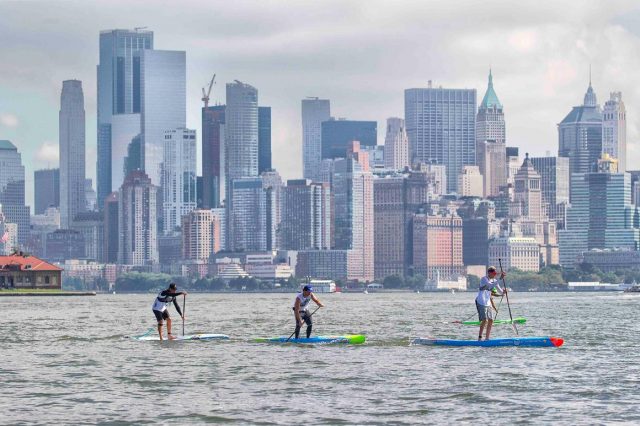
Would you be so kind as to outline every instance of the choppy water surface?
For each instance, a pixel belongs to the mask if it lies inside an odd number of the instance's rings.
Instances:
[[[0,298],[0,390],[0,423],[5,424],[194,424],[225,421],[254,424],[374,424],[457,423],[490,424],[534,423],[577,424],[640,422],[640,369],[638,361],[640,296],[620,294],[568,293],[532,294],[512,293],[512,314],[528,318],[527,325],[518,327],[521,335],[557,335],[567,340],[563,348],[449,348],[408,346],[410,337],[475,338],[478,328],[449,323],[474,315],[473,293],[443,294],[381,293],[319,295],[327,307],[315,314],[314,334],[365,333],[369,342],[363,346],[333,345],[304,346],[249,343],[249,337],[288,335],[292,332],[291,294],[190,294],[187,299],[186,333],[208,332],[229,334],[230,342],[136,342],[125,337],[142,333],[155,324],[150,308],[154,295],[101,295],[94,297],[22,297]],[[510,326],[495,327],[494,338],[514,335]],[[175,330],[181,332],[181,322],[171,307]]]

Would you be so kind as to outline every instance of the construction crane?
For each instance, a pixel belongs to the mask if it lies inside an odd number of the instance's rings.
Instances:
[[[205,93],[205,87],[202,88],[202,92],[203,96],[201,100],[204,102],[204,107],[207,108],[209,103],[211,90],[215,80],[216,74],[214,74],[209,84],[208,89]]]
[[[148,28],[149,27],[143,26],[145,27],[136,27],[135,26],[134,31],[138,32],[137,31]]]

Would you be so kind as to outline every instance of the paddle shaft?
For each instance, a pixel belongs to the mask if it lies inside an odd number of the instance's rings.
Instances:
[[[506,282],[504,278],[504,273],[501,262],[501,260],[499,257],[499,264],[501,271],[501,278],[503,282],[503,284],[505,288],[505,293],[509,312],[511,323],[517,336],[518,335],[519,335],[516,324],[513,322],[512,311],[511,311],[507,287]]]
[[[182,316],[182,333],[183,337],[185,333],[185,319],[184,319],[186,312],[186,295],[183,295],[183,299]]]
[[[317,312],[320,308],[320,306],[319,306],[308,316],[310,317]],[[294,332],[289,336],[285,342],[288,342],[295,333],[295,329]],[[297,323],[297,319],[296,317],[296,321]],[[296,327],[297,329],[297,324]]]

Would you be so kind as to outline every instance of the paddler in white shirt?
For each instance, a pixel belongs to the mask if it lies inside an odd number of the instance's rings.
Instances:
[[[499,284],[498,280],[496,279],[497,271],[493,265],[487,268],[487,275],[481,279],[478,293],[476,297],[475,302],[479,317],[480,325],[478,340],[482,340],[483,331],[486,325],[486,335],[485,340],[489,340],[492,327],[495,316],[494,311],[497,311],[492,296],[500,296],[506,293],[507,289],[502,289]],[[506,274],[502,271],[500,276],[501,280]]]
[[[309,338],[312,330],[312,316],[308,309],[311,300],[318,306],[322,307],[324,306],[313,293],[313,287],[306,285],[301,293],[298,293],[296,297],[292,308],[294,312],[296,324],[295,333],[295,338],[298,339],[303,322],[307,324],[306,337]]]

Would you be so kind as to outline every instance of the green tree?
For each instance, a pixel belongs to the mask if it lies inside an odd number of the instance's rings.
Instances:
[[[384,278],[383,282],[383,286],[386,288],[391,289],[395,289],[404,287],[405,283],[402,277],[398,275],[392,275]]]

